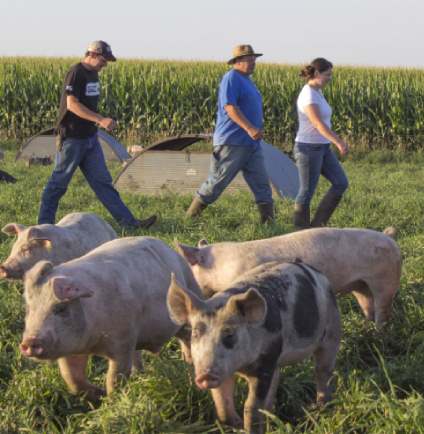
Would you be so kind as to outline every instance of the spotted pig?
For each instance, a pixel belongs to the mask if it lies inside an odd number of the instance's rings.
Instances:
[[[195,382],[200,389],[211,389],[218,416],[223,423],[255,433],[262,433],[264,429],[264,416],[260,409],[272,411],[274,397],[277,389],[280,367],[297,364],[313,353],[315,361],[315,376],[317,388],[317,405],[321,407],[332,399],[332,377],[341,339],[341,319],[337,301],[328,281],[320,272],[303,263],[272,263],[263,264],[244,274],[225,289],[206,301],[196,296],[189,286],[179,283],[177,277],[173,277],[168,296],[168,306],[172,317],[179,324],[190,322],[192,329],[191,354],[195,370]],[[249,392],[244,408],[244,422],[235,412],[233,400],[234,377],[236,373],[249,382]]]

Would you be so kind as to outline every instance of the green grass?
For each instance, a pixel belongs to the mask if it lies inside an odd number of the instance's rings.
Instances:
[[[423,215],[424,191],[422,186],[424,157],[421,153],[389,152],[364,153],[358,150],[352,156],[340,158],[348,176],[350,187],[330,223],[336,227],[358,227],[382,231],[389,225],[397,229],[397,241],[403,256],[403,272],[400,287],[395,299],[391,326],[384,332],[365,322],[362,312],[353,296],[348,296],[339,301],[342,314],[343,338],[336,365],[333,405],[319,412],[314,408],[315,390],[312,357],[298,365],[282,369],[275,405],[275,412],[268,433],[373,433],[424,433],[424,314]],[[128,382],[94,408],[81,397],[71,394],[61,377],[56,363],[45,364],[32,361],[20,355],[19,346],[24,326],[25,311],[21,283],[0,281],[0,433],[179,433],[213,433],[234,432],[217,423],[211,395],[200,390],[192,382],[192,369],[181,360],[178,345],[173,341],[166,345],[158,358],[145,354],[145,373],[133,374]],[[172,246],[174,237],[180,242],[195,245],[202,237],[213,243],[228,240],[240,241],[265,238],[293,231],[291,222],[293,205],[291,199],[278,199],[275,204],[276,224],[266,228],[259,224],[259,216],[251,195],[245,192],[222,197],[205,211],[202,217],[194,221],[185,221],[184,216],[193,196],[179,196],[174,193],[152,197],[124,192],[121,197],[138,218],[155,213],[159,215],[158,223],[147,231],[138,231],[136,235],[149,235],[160,239]],[[28,225],[35,225],[42,192],[53,167],[26,167],[23,162],[13,163],[19,143],[1,142],[0,148],[5,149],[5,159],[0,168],[20,180],[16,185],[0,183],[0,227],[12,222]],[[121,236],[130,235],[118,227],[93,194],[78,170],[60,204],[57,219],[75,211],[93,212],[108,221]],[[104,384],[107,362],[94,356],[88,367],[90,381],[100,385]],[[246,384],[241,380],[236,383],[235,402],[240,415],[247,393]],[[7,258],[14,240],[0,232],[0,262]],[[322,179],[311,206],[315,208],[329,184]],[[119,166],[110,165],[113,177],[118,171]]]

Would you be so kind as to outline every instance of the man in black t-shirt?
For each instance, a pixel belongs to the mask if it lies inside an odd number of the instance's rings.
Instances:
[[[62,89],[57,129],[61,138],[58,142],[58,146],[53,173],[43,193],[38,219],[38,224],[54,224],[59,201],[66,191],[69,183],[75,171],[79,167],[96,195],[118,223],[126,227],[131,227],[136,229],[150,227],[155,221],[157,216],[153,215],[144,220],[136,219],[120,198],[119,194],[113,186],[111,176],[107,168],[102,150],[97,135],[96,123],[108,130],[114,130],[117,126],[116,121],[110,118],[106,118],[98,114],[97,102],[100,91],[100,84],[98,78],[98,71],[107,66],[107,62],[117,60],[113,55],[110,47],[105,41],[95,41],[89,45],[84,59],[79,63],[73,66],[68,71]]]

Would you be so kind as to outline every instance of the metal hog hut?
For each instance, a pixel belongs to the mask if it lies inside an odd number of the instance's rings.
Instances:
[[[28,160],[32,157],[51,157],[53,161],[55,160],[56,150],[56,136],[54,133],[54,127],[42,131],[28,140],[15,157],[15,161],[22,160]],[[128,159],[131,157],[118,140],[103,131],[98,130],[97,134],[106,160],[108,162],[122,163],[124,159]]]
[[[180,135],[182,136],[170,137],[156,142],[135,155],[118,174],[113,182],[114,186],[120,191],[129,190],[149,195],[165,192],[169,190],[174,190],[181,194],[193,194],[208,177],[211,158],[211,152],[201,151],[181,151],[188,146],[211,137],[207,135]],[[286,196],[294,199],[299,189],[299,179],[297,166],[282,152],[266,142],[260,141],[264,153],[266,169],[270,178],[273,195]],[[228,194],[240,189],[251,191],[240,172],[225,190],[223,194]]]

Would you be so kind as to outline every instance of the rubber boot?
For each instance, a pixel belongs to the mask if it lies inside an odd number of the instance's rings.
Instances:
[[[325,227],[328,221],[341,200],[342,196],[336,195],[328,191],[323,197],[319,204],[314,217],[311,223],[311,227]]]
[[[200,215],[203,211],[208,205],[199,199],[195,198],[188,209],[186,214],[186,218],[191,218]]]
[[[274,218],[273,203],[272,203],[262,202],[264,203],[259,203],[257,204],[259,211],[261,219],[261,223],[263,224],[267,224],[270,222],[274,222],[275,220]]]
[[[295,229],[295,230],[299,230],[308,229],[310,226],[310,205],[294,204],[293,221],[293,225]]]

